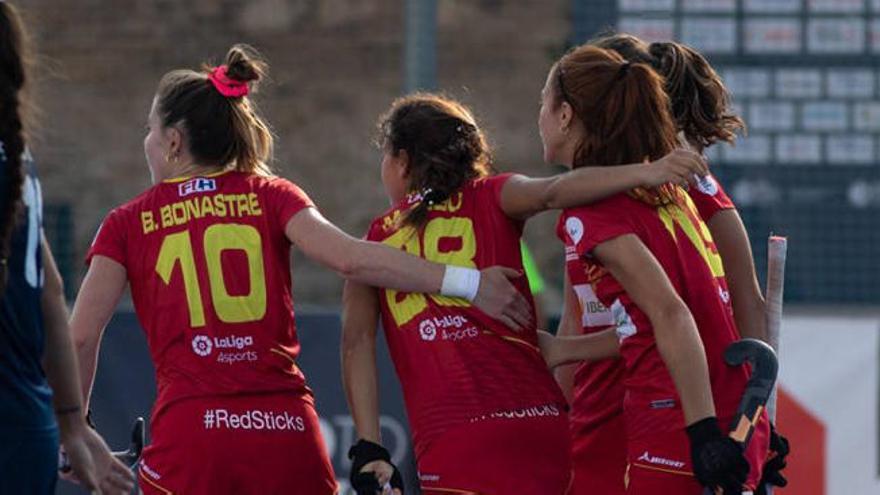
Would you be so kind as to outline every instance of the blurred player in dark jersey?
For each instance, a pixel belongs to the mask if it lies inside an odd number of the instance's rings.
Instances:
[[[734,493],[756,485],[767,448],[767,424],[763,424],[745,455],[722,433],[719,423],[727,425],[735,411],[747,379],[746,367],[728,367],[720,356],[728,344],[738,339],[721,261],[708,230],[684,189],[670,185],[614,196],[590,206],[565,210],[557,230],[566,247],[568,292],[566,315],[592,330],[597,355],[617,355],[617,340],[624,370],[615,369],[613,364],[599,363],[585,379],[594,382],[593,393],[606,395],[593,401],[605,409],[593,408],[586,423],[594,425],[613,417],[619,433],[601,439],[602,427],[586,433],[588,440],[618,445],[621,425],[613,408],[622,401],[627,443],[625,474],[616,461],[608,467],[617,475],[624,474],[626,493],[701,493],[701,485],[720,486]],[[540,123],[546,160],[576,167],[596,163],[625,163],[637,157],[662,155],[679,144],[661,79],[648,65],[628,63],[616,53],[583,45],[563,57],[551,70],[544,89]],[[625,396],[613,384],[623,380]],[[620,485],[608,487],[608,493],[619,493]]]
[[[127,493],[133,484],[132,476],[125,466],[114,460],[102,438],[86,424],[80,395],[75,356],[67,322],[67,310],[61,279],[44,236],[42,225],[42,195],[33,160],[26,148],[22,117],[22,91],[28,79],[24,27],[16,9],[9,2],[0,2],[0,494],[53,495],[57,478],[59,442],[65,448],[75,476],[85,487],[98,493]]]
[[[100,339],[127,283],[155,365],[158,394],[151,418],[151,444],[145,451],[139,470],[140,487],[145,493],[234,494],[298,493],[319,495],[336,493],[336,482],[321,435],[312,394],[296,361],[300,348],[294,325],[290,267],[290,245],[345,277],[380,286],[463,297],[515,329],[530,324],[526,300],[507,280],[517,272],[506,268],[444,267],[381,245],[352,238],[327,221],[298,186],[269,172],[273,138],[248,97],[252,85],[262,78],[266,67],[252,48],[238,44],[229,51],[223,65],[198,71],[175,70],[162,77],[149,114],[144,149],[154,186],[108,214],[87,255],[88,268],[70,321],[77,341],[84,395],[87,399],[95,376]]]
[[[511,331],[463,300],[374,288],[349,281],[345,288],[343,328],[343,374],[346,390],[360,440],[352,452],[355,469],[353,480],[360,493],[373,495],[395,472],[380,444],[375,369],[376,322],[380,315],[388,344],[402,386],[413,437],[422,493],[561,494],[569,483],[569,437],[565,401],[543,361],[533,324],[521,332]],[[540,179],[513,174],[490,175],[491,157],[485,138],[469,110],[455,101],[433,94],[416,94],[396,100],[380,122],[383,183],[393,207],[373,221],[366,237],[429,260],[474,267],[497,265],[523,270],[520,242],[524,220],[541,211],[601,198],[639,181],[634,170],[660,174],[648,182],[688,180],[663,169],[684,170],[671,163],[679,158],[697,173],[703,166],[698,156],[678,153],[654,163],[623,166],[616,175],[598,167]],[[375,473],[374,488],[357,486],[362,473]],[[517,286],[533,310],[528,285],[523,277]]]

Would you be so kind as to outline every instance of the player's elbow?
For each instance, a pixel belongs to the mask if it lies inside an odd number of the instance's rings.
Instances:
[[[83,352],[89,349],[94,344],[94,340],[88,333],[80,331],[75,331],[77,330],[71,327],[72,338],[75,350],[78,354]]]
[[[370,345],[375,342],[370,337],[369,332],[358,331],[354,328],[347,328],[344,325],[341,342],[341,346],[343,359],[349,358],[354,355],[369,349],[373,346]]]
[[[562,183],[560,179],[554,178],[546,188],[541,198],[542,208],[544,210],[557,209],[561,209],[567,206],[562,198],[564,197]]]
[[[325,256],[326,264],[340,276],[347,280],[360,280],[368,266],[368,255],[369,243],[356,239],[350,239],[339,249],[334,252],[332,256]]]
[[[47,299],[51,300],[59,298],[64,298],[65,289],[63,280],[56,270],[46,270],[44,273],[44,285],[42,291],[42,296],[45,302]]]
[[[693,319],[689,309],[679,298],[672,298],[666,301],[652,309],[648,315],[659,338],[663,333],[668,334],[685,330],[693,323]]]
[[[340,276],[348,280],[361,280],[368,267],[367,258],[363,252],[362,246],[357,245],[355,249],[348,250],[345,256],[342,257],[334,268]]]

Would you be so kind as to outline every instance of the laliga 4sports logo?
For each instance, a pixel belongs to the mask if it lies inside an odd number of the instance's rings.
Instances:
[[[421,321],[418,327],[419,335],[423,341],[433,341],[437,339],[438,335],[443,340],[451,340],[456,341],[477,336],[478,332],[475,327],[471,325],[469,321],[466,317],[458,315],[446,315],[438,317],[429,317]]]
[[[253,345],[254,341],[252,336],[239,336],[233,335],[222,337],[214,337],[213,339],[204,335],[196,335],[193,339],[191,344],[194,353],[202,357],[206,357],[210,355],[215,348],[220,349],[231,349],[242,350]]]

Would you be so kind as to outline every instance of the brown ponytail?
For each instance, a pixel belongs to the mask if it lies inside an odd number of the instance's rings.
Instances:
[[[7,2],[0,2],[0,141],[2,145],[0,161],[5,161],[4,176],[1,183],[5,185],[0,201],[0,296],[5,291],[8,275],[8,259],[10,255],[10,240],[15,227],[20,204],[24,175],[21,158],[25,148],[25,141],[20,110],[20,93],[26,82],[24,44],[25,38],[23,25],[15,8]]]
[[[676,147],[675,127],[668,109],[668,100],[663,88],[663,80],[647,64],[627,62],[616,52],[586,45],[574,49],[559,60],[553,69],[558,83],[555,97],[558,104],[566,100],[584,126],[585,134],[575,154],[573,167],[599,164],[616,165],[658,159]]]
[[[430,207],[446,200],[469,180],[488,175],[491,167],[491,153],[484,134],[477,124],[471,112],[463,105],[451,99],[436,94],[416,93],[395,100],[387,112],[379,120],[379,144],[395,155],[405,150],[409,158],[408,173],[410,178],[409,189],[420,199],[403,217],[402,224],[421,229],[424,225]]]
[[[158,110],[163,126],[180,125],[188,140],[189,150],[196,162],[202,165],[223,168],[231,166],[241,172],[271,175],[268,163],[272,158],[274,139],[270,129],[248,96],[224,96],[210,80],[209,75],[212,69],[206,66],[200,72],[189,70],[175,70],[165,75],[160,82],[157,92]],[[234,82],[253,87],[266,75],[267,67],[254,48],[239,43],[232,47],[227,54],[225,62],[225,75]]]
[[[737,132],[746,130],[744,122],[730,107],[730,96],[720,77],[700,53],[683,44],[675,42],[662,42],[649,44],[634,36],[622,33],[603,36],[590,42],[593,46],[614,50],[630,61],[650,64],[664,77],[666,90],[670,98],[671,110],[678,127],[689,141],[704,148],[719,141],[734,142]]]

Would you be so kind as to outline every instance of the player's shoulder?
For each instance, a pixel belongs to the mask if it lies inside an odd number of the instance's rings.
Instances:
[[[162,194],[161,191],[161,184],[157,184],[142,192],[133,198],[123,203],[118,205],[111,209],[108,215],[123,216],[134,214],[142,210],[157,197]]]
[[[562,215],[563,217],[582,216],[597,216],[609,214],[621,216],[626,215],[634,209],[639,207],[642,203],[629,195],[627,192],[621,192],[594,202],[564,209]]]
[[[401,201],[387,209],[381,214],[375,217],[371,222],[368,231],[367,237],[371,240],[376,240],[384,238],[391,234],[400,228],[402,218],[405,212],[408,207],[406,201]]]
[[[475,191],[486,190],[496,191],[502,187],[509,179],[517,174],[509,172],[504,172],[475,178],[465,183],[462,189],[466,191],[471,190]]]
[[[695,195],[699,196],[700,195],[713,197],[723,193],[724,191],[716,177],[710,173],[697,179],[695,183],[695,187],[688,188],[688,192],[693,196]]]

